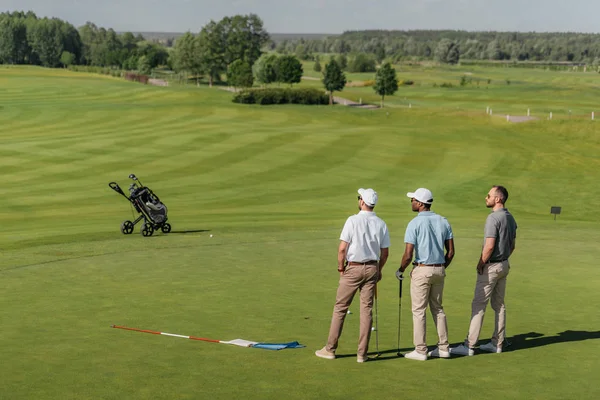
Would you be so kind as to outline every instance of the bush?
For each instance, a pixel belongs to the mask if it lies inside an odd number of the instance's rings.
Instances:
[[[285,104],[323,105],[329,104],[329,98],[322,90],[313,88],[268,88],[266,89],[248,89],[238,92],[234,95],[233,102],[243,104],[258,104],[262,105]]]
[[[414,85],[414,81],[410,80],[399,80],[398,83],[399,85],[403,85],[408,86]]]
[[[446,88],[450,88],[454,87],[453,83],[445,82],[441,84],[440,87]]]

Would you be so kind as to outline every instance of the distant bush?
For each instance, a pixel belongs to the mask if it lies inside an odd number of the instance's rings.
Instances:
[[[376,61],[374,57],[369,54],[362,53],[358,53],[351,59],[348,65],[347,70],[354,73],[375,72],[376,70]]]
[[[329,98],[322,90],[314,88],[269,88],[265,89],[248,89],[238,92],[234,95],[233,102],[244,104],[258,104],[263,105],[286,104],[322,105],[329,104]]]
[[[441,84],[440,87],[447,88],[452,88],[455,86],[451,83],[449,82],[445,82]]]
[[[410,80],[399,80],[398,83],[399,85],[403,85],[408,86],[414,85],[414,81]]]
[[[348,82],[346,85],[346,87],[371,87],[375,85],[375,80],[366,80],[364,81]]]

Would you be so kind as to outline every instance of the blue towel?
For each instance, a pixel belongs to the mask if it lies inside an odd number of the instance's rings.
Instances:
[[[259,343],[252,345],[253,348],[257,348],[271,350],[279,350],[289,348],[304,348],[305,346],[300,344],[296,341],[292,342],[286,343]]]

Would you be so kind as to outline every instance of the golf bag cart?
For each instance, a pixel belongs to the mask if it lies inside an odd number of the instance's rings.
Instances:
[[[130,174],[129,178],[133,180],[129,187],[129,196],[126,195],[116,182],[110,182],[109,187],[126,198],[140,215],[135,221],[126,220],[121,225],[121,232],[124,234],[132,234],[135,225],[139,222],[143,220],[140,232],[145,237],[153,236],[154,231],[160,230],[164,233],[169,233],[171,230],[171,226],[167,221],[167,208],[165,204],[161,202],[157,195],[154,194],[151,189],[143,185],[134,174]]]

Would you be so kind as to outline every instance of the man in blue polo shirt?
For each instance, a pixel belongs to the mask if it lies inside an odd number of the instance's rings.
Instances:
[[[446,218],[436,214],[430,210],[434,198],[430,190],[423,188],[419,188],[414,192],[410,192],[406,194],[411,199],[412,211],[420,213],[408,224],[405,235],[405,250],[399,271],[403,272],[412,261],[414,266],[411,272],[411,298],[413,318],[413,336],[415,351],[405,354],[405,358],[422,361],[426,361],[428,357],[450,358],[446,316],[443,309],[442,302],[445,275],[445,270],[450,264],[454,256],[454,246],[452,229]],[[427,354],[426,335],[426,312],[428,303],[430,308],[439,338],[438,347]]]

